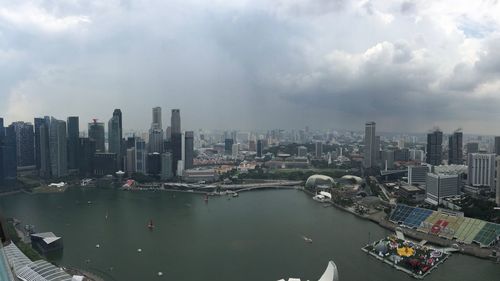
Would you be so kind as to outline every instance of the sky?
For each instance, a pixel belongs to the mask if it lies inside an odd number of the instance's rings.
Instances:
[[[214,129],[237,128],[243,129],[302,128],[306,126],[317,129],[330,128],[362,130],[366,121],[376,121],[378,131],[423,132],[437,125],[446,132],[461,128],[467,133],[500,134],[500,51],[500,3],[496,0],[475,1],[465,0],[373,1],[323,0],[212,0],[105,0],[42,0],[38,1],[2,0],[0,7],[0,115],[9,123],[17,120],[32,121],[34,116],[51,115],[60,119],[75,115],[80,116],[81,127],[95,117],[107,123],[115,107],[122,109],[124,128],[129,129],[147,129],[151,122],[151,107],[162,106],[164,124],[170,123],[170,109],[180,108],[183,129]]]

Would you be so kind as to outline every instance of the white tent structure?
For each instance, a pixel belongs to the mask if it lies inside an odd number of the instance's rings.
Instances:
[[[333,261],[329,261],[329,262],[325,271],[318,281],[339,281],[339,277],[338,270],[336,265]],[[289,278],[288,281],[301,281],[300,279],[296,278]],[[286,281],[285,279],[281,279],[277,281]]]

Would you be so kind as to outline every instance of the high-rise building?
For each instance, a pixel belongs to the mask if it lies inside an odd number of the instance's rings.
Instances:
[[[448,164],[463,164],[463,158],[462,145],[463,133],[460,131],[456,131],[451,135],[449,136],[448,151]]]
[[[299,146],[298,149],[297,156],[300,157],[307,157],[307,147],[303,146]]]
[[[260,158],[263,156],[263,141],[259,139],[258,141],[257,139],[257,145],[256,150],[257,148],[256,155],[259,159]]]
[[[111,153],[115,153],[117,156],[117,161],[121,160],[122,147],[121,149],[122,141],[121,136],[122,134],[120,126],[120,115],[117,115],[113,114],[113,117],[109,120],[108,125],[108,151]]]
[[[92,121],[94,122],[88,123],[88,137],[96,143],[96,152],[105,152],[105,132],[104,123],[100,122],[97,122],[97,118]]]
[[[136,172],[136,156],[135,147],[131,147],[133,148],[128,148],[126,152],[126,171],[129,176],[134,173]]]
[[[376,130],[376,123],[374,122],[367,122],[365,125],[364,148],[364,167],[366,168],[370,168],[376,166],[377,155],[378,151],[377,152]]]
[[[470,153],[468,156],[468,171],[467,184],[472,186],[479,187],[479,186],[486,187],[490,187],[491,191],[495,191],[495,160],[496,154]]]
[[[166,140],[169,141],[171,140],[172,133],[171,130],[171,126],[168,126],[166,130]]]
[[[16,133],[15,129],[13,125],[11,125],[6,128],[0,127],[1,132],[0,135],[0,186],[4,186],[3,190],[15,188],[17,177],[17,160],[16,137]]]
[[[442,161],[442,140],[443,134],[439,129],[435,129],[434,131],[427,134],[427,144],[426,161],[428,164],[435,165],[441,165]]]
[[[152,120],[151,129],[163,129],[162,126],[162,120],[161,107],[154,107],[152,110]]]
[[[426,179],[427,175],[430,171],[430,165],[423,165],[419,166],[408,166],[408,184],[411,185],[425,185],[426,183]]]
[[[479,144],[476,142],[470,142],[472,143],[467,143],[466,148],[467,150],[467,154],[472,153],[478,153],[479,151]]]
[[[500,156],[497,156],[496,159],[496,201],[495,199],[497,206],[500,206]]]
[[[185,163],[184,164],[186,169],[190,169],[193,168],[194,152],[194,132],[192,131],[186,131],[185,134],[185,160],[184,158]]]
[[[500,155],[500,136],[495,136],[494,139],[494,152],[496,155]]]
[[[236,158],[237,156],[238,158],[239,150],[239,145],[240,144],[236,143],[232,145],[231,154],[232,152],[232,157]]]
[[[164,180],[168,180],[172,178],[173,177],[172,170],[173,172],[172,164],[173,166],[172,159],[172,155],[170,152],[166,152],[161,155],[161,171],[162,169],[161,175],[161,179]]]
[[[395,153],[395,151],[393,150],[386,150],[382,151],[382,167],[386,170],[394,169]]]
[[[68,167],[67,146],[66,121],[58,120],[52,117],[49,128],[49,139],[50,161],[51,176],[55,178],[63,177],[68,175]]]
[[[224,151],[226,155],[232,155],[232,147],[234,143],[234,140],[230,138],[226,138],[224,142],[224,149],[225,147]]]
[[[87,177],[92,175],[94,170],[93,162],[94,160],[94,155],[96,152],[96,146],[95,141],[89,138],[79,138],[79,163],[78,161],[79,172],[81,176],[85,176]]]
[[[147,174],[155,176],[160,175],[161,171],[162,171],[161,166],[161,154],[156,152],[154,153],[149,153],[147,156],[147,166],[146,164],[147,170]]]
[[[80,148],[79,139],[79,117],[75,116],[67,117],[67,127],[68,149],[68,169],[78,169],[79,157],[79,146]]]
[[[171,134],[180,134],[181,132],[181,123],[180,110],[178,109],[172,109],[171,122]]]
[[[409,152],[409,160],[412,161],[423,162],[425,153],[424,152],[423,150],[415,149],[410,149]]]
[[[410,160],[410,152],[408,148],[400,148],[402,149],[398,149],[394,150],[394,161],[406,162]]]
[[[146,144],[144,140],[140,138],[136,138],[135,145],[135,158],[136,166],[135,171],[138,173],[146,174],[146,159],[147,153]]]
[[[0,118],[0,140],[2,140],[5,134],[4,121],[4,119],[2,118]]]
[[[321,158],[323,153],[323,143],[321,141],[317,141],[315,144],[315,157],[317,158]]]
[[[32,123],[27,123],[19,121],[12,123],[14,127],[16,135],[16,143],[17,167],[35,166],[34,147],[34,131]]]
[[[117,171],[117,164],[116,166],[117,160],[116,156],[117,157],[116,153],[95,153],[93,159],[93,175],[97,176],[114,175]]]
[[[40,126],[38,127],[39,131],[39,149],[40,154],[39,155],[40,163],[39,174],[41,177],[48,178],[52,175],[51,169],[50,148],[50,116],[45,116],[39,123]]]
[[[171,116],[171,145],[173,161],[173,165],[172,166],[173,170],[173,174],[178,175],[177,170],[179,166],[178,161],[182,160],[182,155],[184,154],[182,144],[184,142],[181,130],[181,124],[180,109],[172,109]]]
[[[442,201],[443,198],[448,197],[455,196],[460,194],[460,175],[446,175],[442,174],[428,173],[426,179],[426,197],[425,201],[433,205],[439,205]]]

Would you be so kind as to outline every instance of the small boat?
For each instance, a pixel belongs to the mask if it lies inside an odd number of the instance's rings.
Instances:
[[[108,218],[108,211],[105,216],[106,221]]]
[[[208,194],[205,194],[204,200],[207,204],[208,200]]]
[[[234,197],[238,197],[239,195],[239,194],[235,192],[231,195]]]
[[[312,239],[305,236],[302,236],[302,238],[303,238],[305,242],[310,243],[314,242],[313,241]]]
[[[136,250],[138,251],[136,252],[141,253],[142,251],[142,249],[140,248]]]
[[[96,248],[100,248],[100,244],[96,244],[95,248],[96,246]]]
[[[147,226],[150,230],[153,230],[154,229],[154,225],[152,220],[150,220]]]
[[[160,271],[160,273],[159,271],[157,275],[161,277],[163,274],[164,273]]]
[[[339,281],[339,275],[338,270],[336,265],[333,261],[329,261],[329,262],[326,269],[323,274],[318,281]],[[296,278],[288,278],[288,281],[293,280],[300,281],[300,279]],[[285,281],[285,279],[281,279],[277,281]]]

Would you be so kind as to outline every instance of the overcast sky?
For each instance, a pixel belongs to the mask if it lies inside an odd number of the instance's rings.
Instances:
[[[362,130],[366,120],[374,120],[381,131],[423,132],[436,125],[448,132],[461,126],[466,133],[500,134],[500,4],[495,0],[429,0],[409,1],[285,0],[264,1],[258,0],[171,0],[167,1],[127,0],[68,0],[38,1],[2,0],[0,7],[0,113],[9,123],[15,120],[31,121],[35,115],[52,115],[63,120],[69,115],[79,115],[82,125],[94,117],[107,122],[115,108],[122,108],[125,129],[148,128],[151,122],[151,107],[162,106],[164,123],[169,123],[171,108],[181,108],[183,129],[212,128],[300,128],[308,125],[313,128],[347,128]]]

